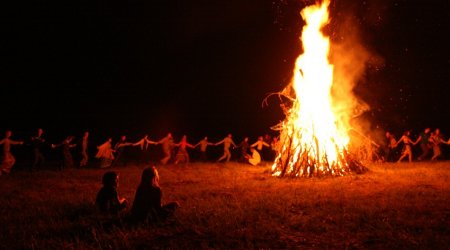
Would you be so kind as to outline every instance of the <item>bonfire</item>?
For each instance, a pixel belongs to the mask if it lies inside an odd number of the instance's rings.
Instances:
[[[302,31],[301,39],[303,47],[303,53],[297,58],[291,81],[285,89],[279,93],[289,101],[283,109],[286,116],[285,120],[277,125],[275,129],[280,130],[279,152],[272,167],[272,173],[276,176],[306,177],[319,176],[341,176],[352,172],[361,173],[367,169],[349,153],[348,148],[350,141],[348,115],[342,114],[349,111],[344,108],[332,97],[333,75],[333,67],[328,60],[330,47],[329,38],[324,35],[321,30],[328,22],[328,12],[329,0],[325,0],[323,3],[306,7],[300,13],[306,23]]]

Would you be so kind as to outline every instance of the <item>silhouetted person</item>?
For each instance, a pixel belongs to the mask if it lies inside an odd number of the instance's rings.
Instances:
[[[52,148],[56,148],[61,147],[62,155],[62,161],[60,164],[60,170],[62,170],[64,168],[72,168],[74,165],[73,157],[70,149],[76,146],[76,144],[72,144],[72,142],[74,138],[73,136],[68,136],[64,141],[58,144],[52,144]]]
[[[136,191],[132,207],[130,213],[130,218],[131,222],[136,223],[153,223],[163,221],[173,214],[179,206],[178,202],[172,202],[162,205],[162,192],[159,183],[159,177],[157,169],[154,167],[148,167],[143,170],[140,183]]]
[[[0,145],[3,145],[3,157],[2,162],[0,168],[0,175],[5,174],[9,174],[16,161],[14,156],[12,155],[10,151],[11,145],[22,145],[24,141],[16,141],[9,139],[12,135],[12,131],[8,130],[7,130],[5,134],[5,138],[0,141]]]
[[[88,151],[89,136],[89,132],[87,130],[85,133],[84,131],[83,137],[81,143],[81,154],[80,167],[84,167],[87,166],[88,160],[89,160]]]
[[[207,151],[206,153],[207,148],[209,145],[213,145],[213,143],[208,142],[208,137],[205,136],[201,141],[197,143],[194,147],[200,146],[200,161],[205,162],[207,161]]]
[[[396,156],[396,147],[397,141],[394,136],[391,132],[386,132],[385,137],[386,135],[386,145],[385,158],[387,162],[393,162]]]
[[[270,145],[271,147],[271,159],[269,160],[275,160],[275,159],[278,155],[280,151],[280,143],[279,138],[277,135],[275,138],[274,136]]]
[[[168,133],[166,137],[165,137],[159,141],[158,140],[158,144],[162,144],[162,148],[164,155],[164,157],[160,160],[161,164],[166,165],[171,158],[172,154],[172,150],[174,145],[173,140],[172,134],[170,133]]]
[[[103,174],[102,181],[103,187],[98,191],[96,198],[96,205],[100,212],[107,215],[118,215],[120,211],[126,208],[128,203],[125,198],[120,198],[118,195],[117,189],[119,185],[119,174],[114,171],[109,171]]]
[[[418,139],[417,137],[416,143],[420,142],[419,143],[422,153],[418,158],[419,162],[420,160],[424,160],[429,154],[431,146],[430,143],[430,128],[428,127],[426,128],[425,128],[423,132],[420,133]]]
[[[243,141],[238,145],[238,149],[239,147],[241,151],[241,155],[239,159],[240,162],[245,162],[247,161],[248,151],[250,146],[248,140],[250,139],[247,137],[245,137]]]
[[[225,159],[226,159],[227,163],[229,161],[231,157],[230,147],[232,144],[235,148],[236,146],[236,145],[232,139],[232,134],[228,134],[228,136],[221,141],[214,144],[217,145],[223,144],[224,146],[223,151],[224,149],[224,152],[222,156],[216,161],[219,162]]]
[[[148,139],[148,135],[145,135],[144,137],[137,142],[132,144],[132,146],[139,146],[140,151],[139,156],[139,162],[141,163],[145,163],[147,162],[149,158],[148,153],[148,147],[150,144],[157,145],[158,143],[154,141],[152,141]]]
[[[38,166],[42,167],[45,162],[45,158],[42,152],[44,144],[45,144],[45,140],[43,137],[43,129],[39,128],[36,136],[31,137],[31,144],[33,152],[33,163],[31,167],[31,170],[35,170]]]
[[[122,165],[126,165],[126,155],[124,155],[125,147],[133,145],[133,143],[127,142],[126,139],[127,139],[125,135],[122,135],[119,141],[115,144],[114,148],[115,152],[116,153],[115,158],[112,164],[112,166]]]

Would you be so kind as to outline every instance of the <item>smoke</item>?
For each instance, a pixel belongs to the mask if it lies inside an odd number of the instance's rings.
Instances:
[[[383,58],[366,46],[363,41],[364,35],[362,30],[366,27],[359,14],[364,6],[354,4],[341,2],[341,5],[331,5],[331,16],[332,20],[324,31],[330,33],[331,39],[330,61],[334,66],[334,79],[332,91],[334,102],[335,114],[341,114],[341,121],[348,121],[348,124],[344,124],[347,128],[351,128],[350,135],[352,138],[352,143],[358,144],[367,142],[369,140],[380,141],[374,138],[380,138],[380,131],[372,127],[372,121],[369,120],[367,114],[371,108],[368,103],[361,98],[355,91],[357,87],[360,88],[366,81],[366,74],[369,67],[376,67],[380,68],[384,63]],[[367,25],[374,25],[379,18],[380,14],[377,9],[377,14],[371,14],[365,13],[370,18]]]

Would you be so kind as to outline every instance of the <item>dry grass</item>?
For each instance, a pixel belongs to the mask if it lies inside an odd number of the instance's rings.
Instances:
[[[282,179],[271,177],[268,173],[268,167],[253,167],[236,163],[220,164],[192,164],[188,166],[169,166],[159,167],[164,201],[178,200],[182,206],[176,213],[176,217],[161,226],[146,226],[135,228],[116,228],[106,231],[100,227],[94,212],[93,201],[100,186],[101,176],[105,170],[96,169],[29,172],[21,171],[0,178],[0,188],[3,194],[0,198],[0,236],[1,248],[74,249],[125,249],[169,248],[198,249],[210,248],[231,249],[241,248],[360,249],[449,249],[450,193],[450,167],[448,161],[435,163],[391,164],[369,165],[371,172],[362,175],[317,179]],[[139,182],[142,166],[115,168],[121,173],[119,193],[132,201],[135,189]]]

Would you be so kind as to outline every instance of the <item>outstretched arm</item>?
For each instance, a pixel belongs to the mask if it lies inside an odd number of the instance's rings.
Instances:
[[[415,142],[412,144],[416,145],[422,138],[422,136],[419,136]]]
[[[54,148],[59,147],[63,145],[63,141],[62,143],[56,144],[51,144],[51,147]]]
[[[443,143],[449,145],[450,145],[448,142],[450,142],[450,138],[448,141],[445,141],[441,138],[439,138],[442,144]]]
[[[225,141],[223,140],[214,144],[216,146],[221,144]]]
[[[150,144],[157,145],[158,143],[159,142],[152,141],[148,139],[145,139],[148,144]]]
[[[145,138],[142,139],[137,142],[132,144],[132,146],[136,146],[143,145],[145,140]]]
[[[134,144],[132,143],[122,143],[118,145],[117,148],[126,147],[127,146],[131,146]]]
[[[10,144],[15,145],[22,145],[23,143],[23,141],[16,141],[10,140]]]
[[[403,136],[395,143],[394,147],[397,147],[400,142],[402,141],[403,137]]]

